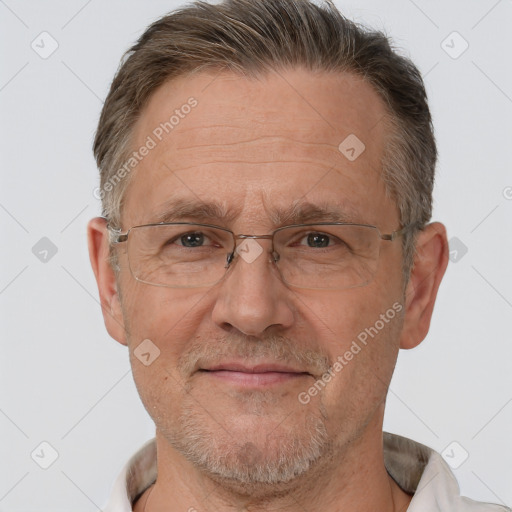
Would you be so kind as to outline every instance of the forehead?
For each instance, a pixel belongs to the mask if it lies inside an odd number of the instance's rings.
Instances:
[[[129,224],[151,222],[165,215],[165,211],[173,202],[218,203],[245,220],[266,219],[273,223],[288,206],[302,202],[343,207],[354,219],[359,211],[362,221],[375,223],[385,212],[391,216],[397,212],[387,197],[381,173],[381,163],[384,150],[386,110],[382,101],[370,85],[352,74],[316,72],[295,69],[270,73],[257,79],[244,77],[228,72],[204,72],[182,77],[160,86],[151,97],[134,129],[133,149],[139,153],[125,200],[123,214]],[[281,213],[273,216],[273,207]]]

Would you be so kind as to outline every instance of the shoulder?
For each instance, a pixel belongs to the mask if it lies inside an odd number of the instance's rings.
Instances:
[[[512,512],[512,509],[497,504],[478,502],[467,497],[460,495],[460,489],[456,479],[450,467],[439,453],[431,448],[404,437],[393,434],[384,433],[384,451],[386,468],[391,476],[403,490],[414,495],[407,512]]]

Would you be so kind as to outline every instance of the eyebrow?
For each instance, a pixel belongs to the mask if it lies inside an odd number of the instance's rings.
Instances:
[[[355,208],[347,203],[336,205],[325,203],[315,204],[301,200],[296,200],[288,208],[270,207],[264,207],[272,224],[277,227],[288,225],[321,222],[345,223],[362,222],[359,214]],[[222,204],[215,201],[204,202],[193,199],[178,198],[169,201],[162,206],[163,212],[154,216],[154,223],[167,223],[189,221],[203,223],[217,223],[223,225],[229,224],[240,216],[240,210],[229,208]]]
[[[338,206],[325,203],[315,204],[305,201],[297,200],[289,207],[285,209],[275,208],[269,211],[267,210],[270,218],[274,225],[282,225],[299,224],[319,222],[331,222],[335,223],[340,222],[355,222],[361,218],[354,207],[348,204]]]
[[[229,222],[235,219],[240,213],[235,210],[229,210],[223,205],[215,201],[205,202],[192,199],[179,198],[170,200],[163,205],[163,212],[155,216],[155,222],[160,223],[169,223],[183,221],[186,219],[197,221],[213,221]]]

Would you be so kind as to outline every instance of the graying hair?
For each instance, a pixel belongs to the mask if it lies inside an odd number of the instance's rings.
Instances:
[[[403,264],[404,278],[407,283],[414,256],[416,233],[430,220],[432,211],[432,194],[437,152],[426,92],[420,72],[410,60],[396,51],[385,34],[357,24],[345,18],[330,0],[320,6],[308,0],[226,0],[216,4],[198,1],[172,12],[153,23],[124,55],[103,107],[94,142],[94,153],[101,176],[100,186],[103,214],[113,225],[120,226],[124,198],[131,173],[119,180],[119,171],[130,156],[133,127],[151,96],[160,85],[177,77],[205,70],[227,70],[248,77],[274,70],[301,67],[314,71],[348,72],[361,77],[372,85],[386,106],[389,115],[385,118],[387,142],[382,163],[382,175],[388,194],[396,202],[402,226],[414,226],[403,238],[404,259]]]

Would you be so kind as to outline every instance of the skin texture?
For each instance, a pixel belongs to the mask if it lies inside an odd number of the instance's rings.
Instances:
[[[222,281],[208,288],[178,289],[152,286],[135,281],[128,268],[125,243],[117,249],[121,270],[117,279],[108,262],[108,238],[104,219],[96,218],[89,223],[89,248],[107,328],[112,337],[129,348],[134,378],[144,406],[155,422],[158,454],[158,478],[154,487],[139,500],[133,509],[151,512],[195,509],[217,511],[379,511],[406,510],[410,499],[387,474],[383,460],[382,425],[386,395],[399,348],[414,348],[427,334],[437,291],[448,261],[445,226],[432,223],[419,235],[414,270],[404,291],[401,241],[382,242],[378,268],[374,280],[366,286],[344,290],[306,290],[286,286],[269,257],[270,242],[259,240],[264,253],[250,264],[237,256]],[[154,129],[192,96],[199,104],[135,167],[122,210],[122,231],[134,226],[158,221],[168,205],[179,199],[197,202],[215,200],[234,214],[226,219],[184,217],[181,221],[213,223],[243,234],[268,234],[281,225],[272,213],[299,201],[327,204],[354,221],[377,226],[385,234],[400,228],[398,212],[382,181],[380,164],[386,141],[385,106],[373,89],[356,76],[294,69],[269,74],[256,80],[229,73],[200,73],[165,84],[154,93],[135,128],[133,148],[141,146]],[[233,360],[249,365],[277,362],[304,373],[273,384],[242,385],[198,369]],[[396,303],[403,309],[305,405],[298,400],[298,394],[308,390],[365,329],[374,325]],[[352,163],[337,148],[350,133],[365,143],[365,151]],[[152,364],[145,367],[133,354],[144,339],[150,339],[161,352]]]

